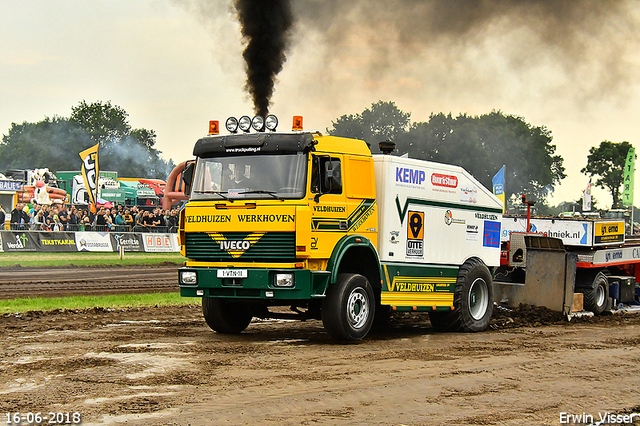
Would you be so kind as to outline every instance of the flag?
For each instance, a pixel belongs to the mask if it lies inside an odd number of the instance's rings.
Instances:
[[[583,194],[583,206],[582,210],[585,211],[591,211],[592,204],[591,189],[592,184],[591,177],[587,186]]]
[[[98,197],[98,179],[99,167],[98,158],[99,143],[83,151],[79,154],[83,162],[82,167],[82,174],[85,186],[90,199],[90,206],[91,212],[96,213],[96,205]]]
[[[623,188],[622,202],[623,206],[633,206],[634,188],[634,179],[635,157],[635,148],[631,147],[628,152],[626,159],[623,176]]]
[[[502,201],[503,205],[503,214],[506,208],[505,195],[505,166],[503,165],[502,167],[496,174],[492,179],[493,191],[494,195],[495,195]]]

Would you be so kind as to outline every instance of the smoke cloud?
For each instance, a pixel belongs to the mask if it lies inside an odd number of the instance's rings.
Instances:
[[[404,83],[409,85],[418,72],[402,75],[398,72],[403,66],[411,71],[421,67],[427,72],[432,84],[453,84],[458,90],[482,86],[482,73],[505,72],[517,79],[525,80],[535,78],[538,71],[558,73],[563,80],[551,85],[553,90],[566,85],[576,88],[570,94],[589,97],[623,87],[636,73],[637,64],[630,64],[627,57],[640,46],[638,34],[640,16],[633,0],[579,0],[563,1],[541,0],[391,0],[383,2],[328,0],[299,0],[294,3],[294,15],[298,23],[297,40],[306,33],[307,38],[321,41],[316,46],[325,46],[323,60],[317,62],[316,75],[347,75],[358,67],[360,77],[365,80],[365,88],[388,83],[387,76],[396,83],[405,78]],[[454,82],[455,77],[467,80],[468,87],[461,86],[465,81]]]
[[[293,15],[290,0],[274,0],[270,1],[256,0],[236,0],[235,4],[241,28],[241,32],[246,44],[243,56],[246,64],[247,78],[245,88],[250,94],[253,100],[255,113],[264,117],[268,114],[271,97],[274,91],[276,77],[280,72],[286,59],[285,52],[288,46],[290,33],[293,23]]]

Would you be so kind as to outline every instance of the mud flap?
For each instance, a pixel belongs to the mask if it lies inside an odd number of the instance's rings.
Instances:
[[[526,259],[525,280],[512,281],[501,279],[498,275],[494,281],[494,302],[509,307],[516,308],[520,303],[543,307],[569,315],[572,306],[577,264],[577,255],[565,251],[562,245],[558,245],[527,241],[527,245],[524,255]],[[550,237],[538,237],[534,239],[547,239]],[[528,241],[530,236],[526,236]],[[508,278],[509,274],[504,275]]]

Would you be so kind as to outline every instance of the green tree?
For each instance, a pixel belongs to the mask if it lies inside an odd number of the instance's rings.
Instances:
[[[166,161],[161,158],[161,152],[155,149],[156,131],[144,129],[131,129],[126,111],[118,106],[112,106],[110,102],[97,102],[90,104],[83,100],[78,106],[72,108],[71,118],[58,117],[48,118],[36,123],[24,122],[20,124],[13,123],[7,134],[2,136],[0,147],[0,172],[11,168],[20,169],[47,168],[54,172],[65,170],[79,170],[81,166],[80,152],[96,143],[100,143],[100,166],[102,170],[117,171],[120,177],[143,177],[164,179],[175,166],[171,160]]]
[[[596,177],[595,185],[608,190],[611,194],[613,202],[611,208],[617,208],[620,204],[620,192],[623,181],[623,173],[627,154],[632,145],[626,141],[617,143],[605,140],[601,142],[598,147],[591,147],[587,159],[587,165],[580,171],[591,177]]]
[[[9,169],[23,169],[48,168],[53,171],[66,170],[78,170],[80,166],[80,159],[78,153],[92,144],[92,140],[85,131],[70,123],[68,119],[60,117],[46,118],[42,121],[35,123],[24,122],[20,124],[12,123],[8,133],[2,136],[2,141],[0,145],[0,172]]]
[[[394,140],[408,129],[410,120],[410,113],[406,113],[400,110],[394,102],[389,102],[379,101],[372,104],[370,108],[365,109],[361,114],[351,115],[344,115],[332,122],[333,128],[326,131],[331,135],[337,135],[361,139],[364,140],[370,144],[374,152],[378,152],[378,142],[386,140]]]
[[[156,134],[154,130],[140,129],[132,129],[128,121],[128,113],[122,108],[109,102],[96,102],[89,104],[84,100],[77,106],[72,108],[71,122],[75,123],[86,131],[96,143],[100,143],[100,170],[117,171],[120,177],[137,177],[166,178],[175,165],[172,161],[166,162],[160,156],[160,151],[153,148],[156,141]]]
[[[552,144],[552,134],[545,126],[533,126],[520,117],[496,111],[480,116],[459,115],[455,117],[450,114],[432,113],[426,122],[409,123],[410,113],[401,112],[393,102],[379,102],[361,114],[344,115],[334,122],[330,134],[364,139],[372,144],[372,151],[377,153],[377,142],[389,138],[395,141],[399,154],[407,153],[410,157],[461,166],[488,188],[492,188],[492,178],[502,166],[506,165],[505,187],[507,200],[516,200],[524,193],[542,203],[556,184],[566,177],[562,157],[555,154],[556,146]]]
[[[131,127],[128,121],[128,114],[125,110],[118,106],[112,106],[110,101],[104,102],[96,102],[89,104],[83,99],[78,106],[72,107],[72,112],[70,121],[76,124],[87,132],[96,143],[105,143],[109,141],[121,139],[131,133]]]

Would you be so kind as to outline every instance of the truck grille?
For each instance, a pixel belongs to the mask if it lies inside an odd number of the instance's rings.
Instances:
[[[295,262],[295,232],[267,232],[254,242],[255,234],[244,232],[227,232],[221,233],[187,232],[185,236],[185,249],[187,258],[200,261],[221,262],[233,261],[246,262],[273,262],[288,263]],[[248,241],[252,242],[248,249],[243,249],[248,246]],[[229,242],[233,242],[234,246],[230,247]]]

